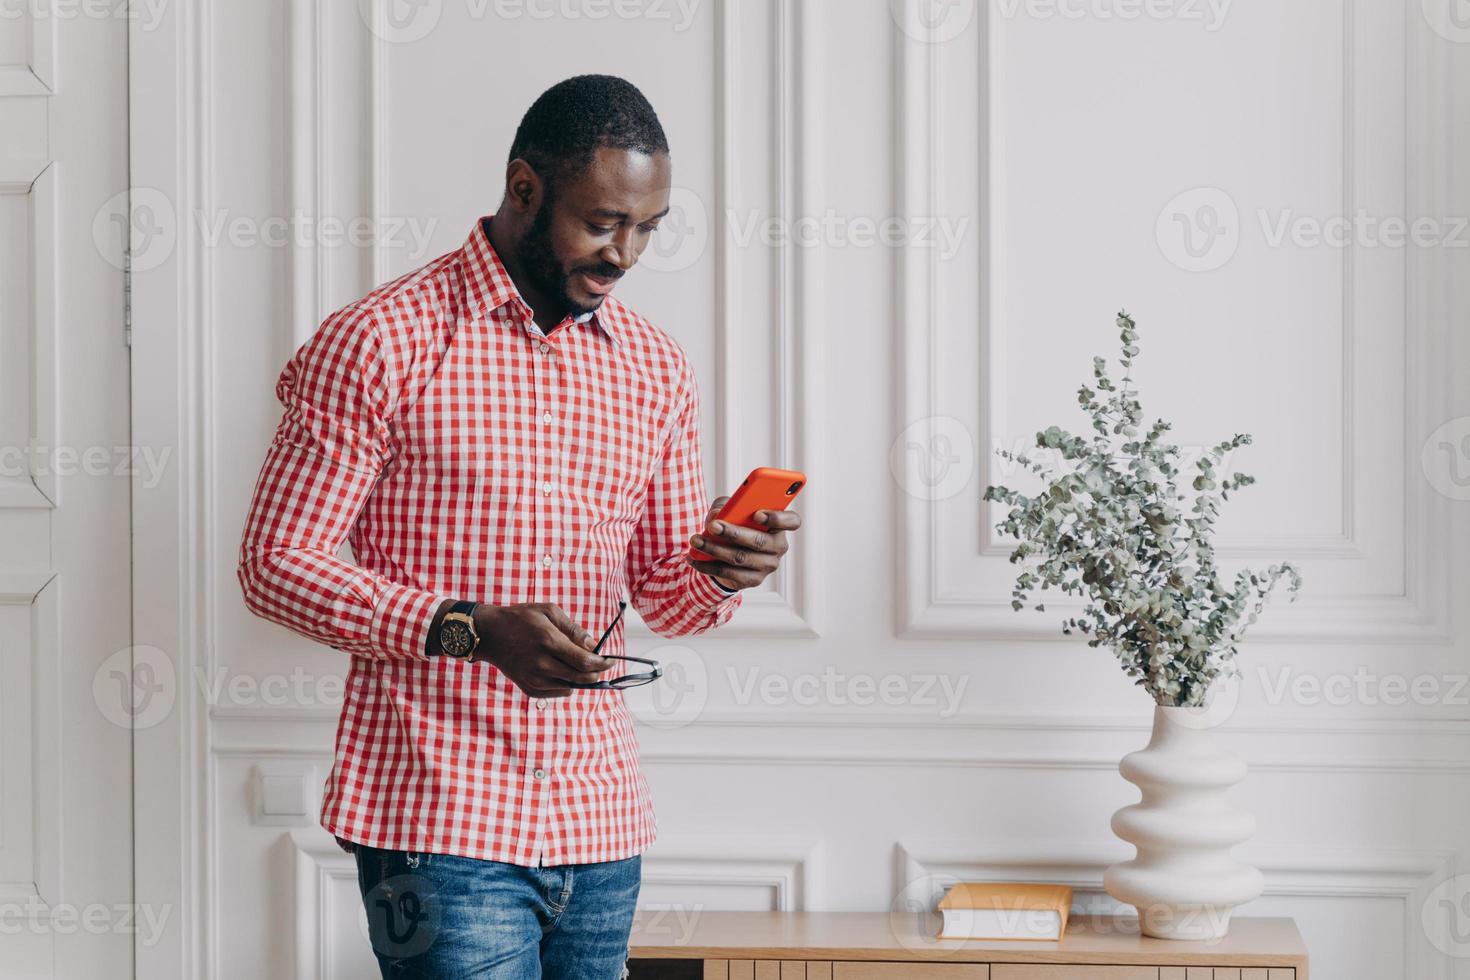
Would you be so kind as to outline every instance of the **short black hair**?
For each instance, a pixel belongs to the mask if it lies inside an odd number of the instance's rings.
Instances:
[[[608,75],[588,74],[565,79],[543,92],[527,110],[517,129],[506,164],[518,158],[526,160],[548,184],[563,178],[577,177],[589,167],[596,151],[603,146],[652,154],[669,152],[666,136],[652,105],[636,86],[622,78]]]

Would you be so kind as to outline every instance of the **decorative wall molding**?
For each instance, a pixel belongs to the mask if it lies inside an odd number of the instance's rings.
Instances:
[[[289,835],[294,886],[293,893],[292,920],[295,926],[295,976],[301,980],[314,980],[345,975],[335,962],[335,947],[332,934],[334,891],[345,890],[360,902],[355,859],[338,845],[331,835],[319,829],[292,831]]]
[[[213,631],[218,563],[211,547],[218,517],[210,474],[216,448],[211,437],[214,419],[207,394],[216,375],[212,347],[217,250],[207,249],[198,235],[182,234],[167,262],[134,280],[133,298],[138,321],[149,326],[134,333],[132,388],[152,396],[133,399],[133,438],[138,444],[173,447],[173,462],[157,487],[134,486],[133,526],[149,530],[134,550],[133,625],[135,641],[165,651],[180,678],[192,678],[195,668],[213,673],[217,648]],[[174,909],[167,932],[155,943],[135,946],[135,968],[139,976],[218,977],[221,924],[216,830],[219,812],[207,714],[193,684],[184,683],[172,712],[159,724],[134,731],[133,826],[151,831],[137,834],[134,866],[136,903]],[[131,181],[160,192],[179,215],[199,214],[214,203],[217,178],[214,127],[225,116],[216,110],[214,2],[174,5],[151,31],[134,22],[129,34],[130,125],[148,138],[133,140],[130,153]]]
[[[1406,356],[1404,530],[1405,588],[1401,594],[1309,596],[1291,605],[1277,600],[1249,638],[1256,642],[1442,643],[1450,638],[1449,582],[1453,555],[1443,528],[1448,526],[1447,502],[1418,476],[1417,448],[1424,435],[1455,414],[1447,367],[1451,319],[1437,291],[1446,271],[1430,265],[1444,260],[1406,249]],[[900,637],[995,640],[1059,640],[1055,617],[1023,617],[1012,612],[1008,589],[985,594],[945,587],[940,570],[953,549],[971,549],[980,562],[1003,562],[1009,550],[994,543],[982,519],[980,544],[946,523],[940,506],[899,489],[898,549],[903,569],[896,612]],[[967,85],[964,60],[941,57],[941,45],[918,43],[895,31],[898,71],[897,197],[901,215],[945,214],[935,165],[942,158],[941,93]],[[945,348],[938,308],[942,272],[932,250],[909,248],[898,253],[900,337],[898,347],[899,432],[920,420],[953,415],[937,398]],[[1449,214],[1435,203],[1444,196],[1428,180],[1429,162],[1449,144],[1435,129],[1452,99],[1445,84],[1446,56],[1425,37],[1414,0],[1403,0],[1409,90],[1407,202],[1414,214]],[[982,81],[979,157],[972,168],[981,181],[981,226],[990,244],[1002,210],[997,189],[1005,184],[991,152],[996,119],[1003,118],[1005,93],[994,90],[1004,52],[996,37],[995,10],[976,18]],[[1221,554],[1349,560],[1363,554],[1356,515],[1357,501],[1350,478],[1345,484],[1343,531],[1250,541]],[[1355,47],[1358,2],[1344,0],[1344,206],[1357,207],[1358,150],[1369,142],[1357,118],[1365,66]],[[1353,352],[1359,318],[1350,302],[1344,324],[1344,478],[1351,477],[1367,464],[1356,446],[1354,371],[1360,360]],[[977,503],[986,478],[997,406],[1004,402],[1003,381],[990,374],[975,381],[986,389],[975,448],[980,480],[967,486]],[[982,361],[989,364],[1001,339],[994,328],[999,271],[980,268]],[[1360,248],[1344,249],[1344,297],[1354,298]],[[1076,602],[1058,595],[1047,606],[1065,614]]]
[[[1115,770],[1123,755],[1143,746],[1151,729],[1146,716],[972,713],[945,718],[910,713],[875,716],[774,711],[711,711],[681,727],[636,723],[642,761],[645,765],[971,768],[1043,770]],[[1219,729],[1229,749],[1241,755],[1254,773],[1455,776],[1470,774],[1470,720],[1343,719],[1319,722],[1310,719],[1240,716]],[[215,756],[248,759],[298,758],[330,761],[337,709],[215,709]]]
[[[678,729],[638,728],[642,760],[647,765],[873,767],[1115,771],[1121,757],[1147,743],[1147,725],[1101,723],[1080,728],[1044,728],[1036,719],[1018,718],[1009,721],[915,720],[893,724],[887,719],[795,720],[774,711],[739,720],[708,718]],[[1243,757],[1254,774],[1463,776],[1470,773],[1470,732],[1455,722],[1440,730],[1367,724],[1355,734],[1303,727],[1286,729],[1267,720],[1259,725],[1231,724],[1220,731],[1227,748]],[[1291,734],[1289,747],[1282,744],[1282,734]]]
[[[323,182],[327,179],[323,143],[323,128],[328,107],[323,76],[328,68],[326,45],[322,44],[324,9],[323,0],[304,0],[291,4],[289,30],[289,84],[291,159],[291,194],[293,210],[307,215],[320,216],[323,203]],[[292,342],[299,346],[309,338],[328,311],[323,298],[323,255],[318,243],[313,237],[306,242],[298,241],[292,244],[291,282]]]
[[[290,204],[292,212],[317,221],[367,219],[375,230],[383,228],[387,150],[386,58],[383,36],[367,30],[352,5],[323,0],[305,0],[291,5],[289,30],[289,77],[291,173]],[[291,342],[294,350],[310,337],[329,313],[387,280],[382,234],[375,233],[368,248],[345,244],[326,246],[314,236],[293,242],[291,249]],[[372,16],[384,17],[384,4],[373,2]],[[352,147],[369,146],[367,163]]]
[[[791,0],[769,0],[760,6],[716,0],[715,82],[716,160],[712,237],[715,257],[716,349],[714,452],[715,487],[733,489],[748,471],[742,412],[735,406],[735,395],[775,384],[772,442],[760,448],[762,462],[821,473],[823,454],[823,377],[821,366],[824,318],[819,313],[824,278],[820,250],[783,242],[770,249],[776,270],[766,308],[745,309],[750,262],[769,260],[764,250],[742,266],[728,216],[739,209],[788,219],[815,212],[823,166],[822,141],[813,121],[819,118],[824,64],[823,28],[813,4]],[[798,542],[771,580],[773,587],[747,591],[735,619],[720,630],[720,637],[815,637],[819,634],[821,596],[815,581],[814,556],[821,554],[823,483],[804,489],[798,501],[805,523]],[[742,73],[773,59],[775,98],[772,112],[744,111],[741,100],[750,98]],[[772,323],[767,370],[759,377],[745,377],[741,352],[749,349],[751,324]],[[745,196],[745,159],[771,159],[774,189],[769,199],[749,201]],[[750,39],[740,16],[768,10],[771,36]],[[628,636],[654,636],[641,621],[629,616]],[[767,154],[752,153],[751,146],[769,147]]]
[[[822,862],[823,847],[819,841],[789,839],[767,836],[722,836],[715,837],[660,838],[643,856],[643,885],[703,886],[713,894],[722,888],[758,886],[771,889],[772,911],[793,911],[821,908]]]

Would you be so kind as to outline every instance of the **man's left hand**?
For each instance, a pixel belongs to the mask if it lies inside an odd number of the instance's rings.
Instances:
[[[789,548],[786,532],[797,530],[801,525],[800,514],[790,509],[756,511],[755,518],[758,528],[747,528],[714,519],[729,497],[724,496],[714,500],[706,517],[704,532],[691,536],[689,545],[711,556],[712,560],[698,560],[686,555],[686,560],[698,570],[710,575],[730,589],[740,590],[758,585],[779,566],[781,558]]]

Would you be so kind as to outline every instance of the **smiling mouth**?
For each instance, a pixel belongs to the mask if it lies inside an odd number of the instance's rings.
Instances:
[[[585,271],[579,274],[585,281],[590,291],[599,294],[605,294],[610,292],[617,282],[618,278],[607,278]]]

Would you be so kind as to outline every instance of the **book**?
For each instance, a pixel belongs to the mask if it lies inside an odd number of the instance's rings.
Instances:
[[[949,888],[937,906],[943,917],[939,938],[1057,941],[1064,934],[1072,902],[1072,888],[1064,885],[1031,883],[961,882]]]

